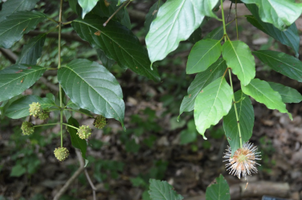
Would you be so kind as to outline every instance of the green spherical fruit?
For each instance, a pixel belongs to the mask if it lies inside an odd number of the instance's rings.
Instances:
[[[31,104],[29,104],[29,111],[30,115],[36,117],[42,112],[40,103],[38,102],[34,102]]]
[[[48,119],[49,117],[49,112],[43,111],[38,114],[39,119],[44,120]]]
[[[32,123],[28,122],[23,122],[21,128],[23,135],[30,135],[34,133],[34,128]]]
[[[82,139],[88,139],[91,134],[91,130],[87,124],[87,126],[83,125],[78,129],[77,135]]]
[[[60,161],[62,161],[66,159],[69,155],[69,152],[67,148],[63,147],[59,147],[55,149],[54,152],[55,157]]]
[[[100,129],[104,128],[107,122],[106,123],[106,118],[104,116],[100,115],[98,116],[97,116],[94,122],[94,126],[99,129]]]

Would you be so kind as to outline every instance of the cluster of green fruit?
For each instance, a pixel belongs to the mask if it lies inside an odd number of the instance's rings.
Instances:
[[[41,104],[38,102],[33,102],[33,103],[29,105],[29,110],[30,116],[37,117],[42,120],[46,120],[49,116],[49,112],[46,110],[41,109]],[[74,127],[72,127],[77,129],[77,135],[82,139],[89,139],[89,138],[91,134],[91,127],[90,129],[88,125],[83,125],[78,128]],[[59,148],[55,148],[54,153],[55,157],[60,161],[64,160],[69,156],[69,152],[67,148],[65,147],[57,147]],[[23,135],[30,135],[34,133],[34,129],[35,127],[31,122],[25,121],[24,123],[23,121],[21,128]],[[96,128],[101,129],[105,127],[106,123],[106,118],[100,115],[95,118],[94,125]]]

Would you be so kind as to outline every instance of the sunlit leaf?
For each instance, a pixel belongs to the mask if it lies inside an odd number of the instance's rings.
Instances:
[[[253,79],[250,83],[249,85],[245,86],[241,85],[242,91],[256,100],[257,102],[265,104],[269,109],[276,109],[280,111],[282,113],[287,113],[291,119],[293,119],[292,118],[291,114],[287,111],[286,106],[282,100],[281,95],[277,92],[272,89],[268,82],[257,79]]]
[[[249,22],[256,27],[275,39],[281,42],[281,43],[290,47],[295,51],[296,55],[299,55],[300,39],[300,37],[295,23],[291,24],[286,30],[282,31],[276,28],[276,27],[269,23],[262,22],[258,14],[258,9],[256,5],[252,4],[248,4],[247,7],[251,12],[253,15],[251,16],[247,15],[246,17]]]
[[[219,59],[213,64],[205,71],[197,74],[195,78],[190,85],[188,89],[188,95],[183,98],[180,108],[180,112],[179,115],[180,115],[184,112],[189,112],[193,110],[194,108],[195,100],[200,91],[209,84],[215,80],[223,75],[227,67],[225,62],[223,59]]]
[[[248,46],[244,42],[240,41],[227,41],[223,44],[222,49],[222,54],[224,59],[226,60],[227,66],[231,68],[233,73],[238,76],[238,78],[243,85],[247,85],[255,76],[255,63],[253,55],[252,56],[251,51]]]
[[[210,39],[206,39],[198,42],[194,45],[188,57],[187,65],[186,70],[187,74],[191,74],[200,72],[204,71],[215,62],[217,61],[221,54],[221,45],[219,40]]]
[[[294,1],[290,0],[240,0],[243,2],[247,4],[255,4],[258,6],[259,10],[259,15],[261,19],[263,22],[267,22],[272,24],[276,27],[281,30],[284,30],[293,23],[294,23],[301,14],[302,12],[302,3],[295,3]]]
[[[231,108],[232,104],[232,99],[233,91],[229,85],[226,81],[224,77],[222,77],[217,79],[204,88],[198,95],[195,101],[194,112],[194,118],[196,127],[199,133],[206,139],[204,135],[206,130],[212,125],[217,124],[222,117],[228,113]]]
[[[146,43],[148,51],[149,56],[152,63],[156,61],[161,60],[167,56],[171,51],[175,50],[178,46],[180,41],[188,39],[195,29],[199,27],[204,18],[202,11],[202,1],[180,0],[167,0],[159,9],[157,13],[157,17],[152,22],[148,33],[146,37]]]
[[[79,5],[82,7],[82,18],[84,18],[86,14],[92,10],[99,0],[78,0]]]

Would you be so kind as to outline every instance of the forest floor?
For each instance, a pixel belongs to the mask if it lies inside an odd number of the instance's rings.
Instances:
[[[180,85],[178,77],[185,77],[185,60],[190,50],[180,53],[171,55],[169,60],[177,60],[179,55],[182,59],[174,66],[169,64],[158,70],[163,74],[175,73],[174,78],[162,78],[162,83],[154,83],[150,81],[142,81],[139,77],[128,71],[123,75],[119,79],[123,88],[126,111],[125,123],[128,131],[124,133],[119,123],[109,119],[106,130],[94,130],[87,152],[90,161],[86,169],[96,189],[97,200],[140,200],[147,190],[149,178],[165,180],[173,186],[175,190],[183,196],[185,200],[204,200],[206,188],[222,173],[230,186],[232,199],[253,200],[258,200],[265,196],[296,200],[302,199],[302,104],[290,104],[286,106],[293,116],[293,121],[289,119],[287,114],[282,114],[268,109],[263,105],[252,100],[255,112],[255,123],[253,135],[249,141],[257,145],[262,155],[261,165],[258,169],[258,173],[241,180],[227,173],[222,157],[227,146],[227,141],[223,134],[222,122],[206,132],[207,142],[199,134],[194,141],[188,144],[181,144],[183,133],[188,130],[187,123],[193,118],[192,114],[183,114],[178,124],[176,120],[181,99],[186,94],[186,90],[193,77],[186,78],[185,85]],[[53,155],[53,151],[60,143],[60,138],[53,133],[58,133],[58,127],[53,127],[46,130],[41,130],[41,137],[37,138],[23,139],[21,133],[17,130],[22,122],[18,120],[11,121],[7,119],[0,122],[0,199],[17,200],[22,199],[53,199],[66,182],[79,167],[79,162],[76,152],[72,147],[69,137],[64,137],[64,143],[70,151],[70,156],[65,162],[58,162]],[[281,45],[242,20],[239,21],[240,39],[257,49],[266,45],[266,48],[291,52]],[[68,188],[61,200],[76,199],[93,200],[91,187],[86,179],[83,171]],[[280,74],[268,70],[262,66],[257,66],[257,77],[291,86],[302,92],[302,85],[288,79]],[[17,165],[30,167],[25,168],[33,173],[22,173],[23,168],[17,168],[14,174],[23,174],[18,177],[10,176],[12,168]],[[81,124],[92,125],[94,119],[88,119],[80,115],[76,115]],[[247,12],[244,8],[238,7],[239,15],[243,15]],[[302,33],[302,20],[298,19],[297,26]],[[36,141],[43,141],[43,136],[45,141],[43,145]],[[213,29],[206,24],[205,29]],[[143,5],[136,4],[141,10]],[[181,92],[176,94],[176,90]]]

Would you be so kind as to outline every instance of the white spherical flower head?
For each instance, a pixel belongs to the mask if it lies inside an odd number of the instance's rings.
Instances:
[[[260,152],[257,152],[257,147],[252,144],[247,142],[240,148],[236,150],[233,156],[232,157],[232,152],[231,147],[228,147],[225,154],[223,158],[227,158],[223,161],[226,162],[226,170],[232,175],[236,176],[240,179],[241,177],[245,177],[245,179],[247,175],[251,175],[251,173],[257,173],[257,170],[256,165],[261,165],[257,163],[257,160],[261,160],[261,156]]]

